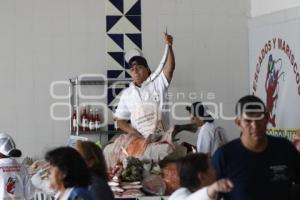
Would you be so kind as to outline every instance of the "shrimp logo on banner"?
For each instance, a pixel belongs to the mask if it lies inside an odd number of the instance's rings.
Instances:
[[[267,70],[265,82],[266,100],[266,106],[269,113],[269,122],[271,123],[272,127],[276,127],[276,116],[275,112],[277,100],[278,100],[279,86],[280,82],[279,80],[282,76],[283,78],[284,73],[282,70],[282,59],[280,58],[276,60],[273,59],[272,54],[270,54],[267,66]]]
[[[293,122],[297,117],[296,107],[294,107],[300,99],[300,76],[295,54],[288,42],[281,38],[273,38],[266,41],[262,47],[258,46],[259,50],[259,55],[253,64],[257,65],[252,67],[250,78],[250,89],[252,94],[258,96],[263,100],[264,100],[269,114],[269,120],[267,133],[271,135],[285,137],[291,140],[295,132],[296,128]]]

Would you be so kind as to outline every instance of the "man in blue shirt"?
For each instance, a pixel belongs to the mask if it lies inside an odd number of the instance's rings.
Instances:
[[[223,195],[225,200],[287,200],[291,199],[291,190],[293,182],[299,182],[300,178],[300,155],[292,143],[285,139],[265,135],[268,121],[268,114],[265,106],[261,99],[252,95],[248,95],[241,98],[236,105],[236,113],[237,117],[235,123],[241,131],[241,135],[239,139],[234,140],[224,145],[217,150],[213,157],[213,164],[217,172],[218,178],[227,178],[231,180],[235,186],[231,192]]]

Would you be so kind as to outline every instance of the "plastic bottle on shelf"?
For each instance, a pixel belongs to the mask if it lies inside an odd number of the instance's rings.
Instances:
[[[95,131],[95,119],[93,111],[93,110],[91,107],[89,114],[89,131]]]
[[[95,109],[95,131],[99,131],[101,126],[102,121],[100,115],[99,109]]]
[[[81,123],[82,131],[87,132],[85,131],[89,131],[89,121],[87,111],[86,105],[83,110],[83,112],[81,116]]]
[[[77,108],[75,104],[73,107],[73,109],[71,119],[71,132],[76,132],[77,130]]]

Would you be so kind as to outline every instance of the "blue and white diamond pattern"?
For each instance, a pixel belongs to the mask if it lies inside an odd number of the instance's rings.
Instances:
[[[141,0],[106,0],[106,34],[107,32],[106,41],[106,64],[109,68],[107,72],[107,78],[115,78],[119,79],[130,78],[130,76],[126,70],[128,65],[124,59],[124,53],[129,50],[133,49],[137,49],[142,50],[142,34],[141,11]],[[113,110],[117,101],[116,96],[110,94],[116,93],[120,93],[125,86],[117,88],[108,87],[108,92],[107,103],[109,108]]]

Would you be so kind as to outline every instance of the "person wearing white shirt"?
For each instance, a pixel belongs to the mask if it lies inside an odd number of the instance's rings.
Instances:
[[[215,171],[212,166],[209,158],[206,154],[200,153],[190,154],[180,160],[179,167],[180,185],[181,187],[171,194],[168,200],[214,200],[218,198],[219,192],[228,192],[232,190],[233,186],[232,182],[227,179],[223,179],[216,182],[216,175]]]
[[[165,132],[169,127],[169,117],[168,112],[161,112],[161,119],[158,112],[162,111],[167,110],[167,98],[166,96],[169,84],[169,83],[164,73],[161,73],[154,81],[142,88],[137,87],[134,83],[130,83],[129,87],[123,90],[120,99],[119,103],[114,115],[117,119],[117,126],[127,134],[136,133],[140,134],[146,138],[151,134],[153,130],[149,131],[142,130],[144,128],[138,125],[140,124],[144,125],[144,123],[138,123],[138,117],[136,112],[143,110],[151,114],[155,110],[159,109],[159,111],[153,116],[158,117],[148,120],[155,125],[157,120],[161,120],[161,124]],[[132,59],[139,60],[139,63],[142,63],[143,57],[137,57]],[[126,123],[130,119],[131,124]],[[153,127],[154,129],[158,127]]]
[[[162,71],[159,76],[148,84],[144,85],[142,84],[150,77],[151,71],[145,58],[141,56],[134,56],[129,60],[130,74],[133,80],[129,87],[122,92],[118,106],[114,114],[117,122],[117,127],[128,134],[136,134],[141,135],[145,138],[157,131],[156,129],[162,129],[162,131],[166,131],[169,127],[168,123],[169,119],[168,112],[165,111],[168,109],[167,102],[167,90],[172,79],[175,68],[175,60],[172,47],[173,41],[173,37],[165,33],[164,39],[169,48],[168,51],[167,58]],[[127,123],[130,119],[131,124]],[[155,139],[150,137],[148,140]],[[147,126],[147,130],[145,130],[145,125]]]
[[[30,177],[25,166],[17,162],[13,157],[20,157],[22,153],[19,149],[17,149],[15,144],[13,140],[9,135],[4,133],[0,133],[0,191],[0,199],[31,199],[34,195],[35,189],[31,182]]]
[[[50,182],[50,187],[55,193],[55,200],[93,200],[90,192],[88,189],[88,185],[90,184],[91,176],[89,172],[88,168],[84,160],[79,153],[74,148],[70,147],[58,147],[46,153],[45,160],[49,163],[49,167],[48,171],[49,173],[48,177]]]
[[[129,87],[123,90],[116,110],[114,113],[117,128],[125,132],[115,139],[113,144],[107,145],[104,150],[104,153],[108,168],[109,170],[116,165],[116,163],[124,157],[124,153],[132,156],[132,152],[129,150],[133,140],[134,141],[139,141],[139,144],[134,148],[135,152],[133,156],[145,159],[156,160],[162,159],[174,151],[174,147],[172,139],[172,130],[174,129],[169,128],[169,115],[167,98],[169,85],[172,79],[175,68],[175,60],[172,48],[173,41],[173,37],[165,32],[164,41],[167,46],[168,50],[166,54],[166,59],[162,70],[157,77],[150,81],[151,71],[145,58],[141,56],[134,56],[130,58],[128,63],[130,67],[130,74],[133,80]],[[181,152],[185,153],[185,149]]]
[[[194,124],[198,127],[196,133],[198,135],[197,142],[197,152],[208,153],[211,157],[217,149],[221,146],[227,142],[225,129],[217,124],[209,113],[209,112],[206,106],[205,106],[200,102],[196,102],[191,105],[192,106],[187,106],[186,109],[190,112],[191,116],[191,120],[193,124]]]

